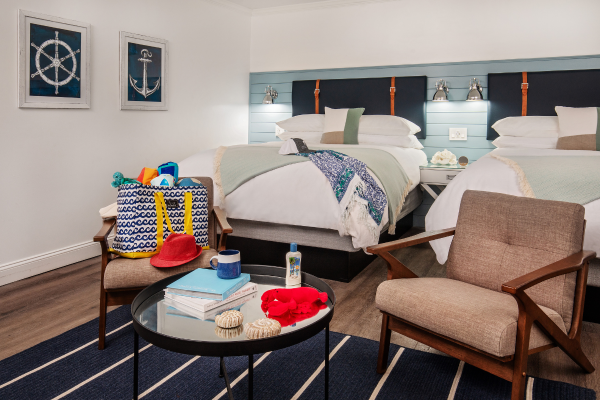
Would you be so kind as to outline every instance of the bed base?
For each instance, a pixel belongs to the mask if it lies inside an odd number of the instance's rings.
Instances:
[[[583,320],[589,322],[597,323],[600,324],[600,287],[592,286],[588,285],[586,289],[586,293],[584,307]]]
[[[302,271],[316,276],[320,278],[344,282],[349,282],[374,260],[377,256],[365,254],[362,250],[351,252],[308,246],[298,246],[302,256]],[[228,236],[227,246],[240,251],[244,263],[268,265],[285,267],[285,254],[290,251],[290,244],[235,236]],[[386,232],[380,236],[380,242],[385,242],[397,239],[413,227],[413,216],[412,212],[397,222],[395,235],[390,235]]]

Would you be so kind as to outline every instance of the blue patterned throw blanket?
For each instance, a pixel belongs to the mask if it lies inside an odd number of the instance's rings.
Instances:
[[[371,233],[378,238],[380,225],[387,205],[386,193],[377,183],[367,169],[367,165],[357,159],[332,150],[320,150],[312,153],[296,153],[300,156],[308,157],[325,176],[328,180],[333,190],[341,210],[342,222],[347,231],[352,209],[358,204],[359,209],[358,218],[368,226]]]

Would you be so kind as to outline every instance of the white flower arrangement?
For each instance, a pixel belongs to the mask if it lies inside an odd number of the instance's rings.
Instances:
[[[455,155],[451,152],[446,149],[443,151],[435,153],[431,160],[431,163],[436,164],[443,164],[456,165],[457,163],[457,159]]]

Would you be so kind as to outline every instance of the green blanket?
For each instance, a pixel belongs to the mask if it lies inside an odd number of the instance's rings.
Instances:
[[[263,146],[236,146],[234,147],[220,147],[215,156],[215,183],[219,189],[221,200],[240,186],[251,179],[266,172],[288,165],[300,162],[308,162],[309,158],[292,155],[278,155],[279,147]],[[318,146],[312,145],[310,149],[319,150],[335,150],[357,159],[365,163],[369,169],[380,181],[386,194],[388,202],[389,232],[394,233],[396,219],[404,203],[405,198],[409,191],[412,184],[405,171],[395,158],[387,152],[379,149],[338,147],[332,146]]]
[[[518,176],[520,187],[526,197],[569,202],[584,205],[600,198],[600,157],[588,156],[512,156],[504,157],[496,155],[491,155],[495,158],[506,163],[514,169]]]

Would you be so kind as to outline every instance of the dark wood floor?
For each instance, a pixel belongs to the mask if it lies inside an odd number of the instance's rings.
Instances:
[[[95,258],[1,287],[0,289],[0,360],[8,357],[93,319],[98,317],[99,277],[99,258]],[[386,268],[382,260],[377,259],[349,283],[328,281],[335,291],[338,301],[331,325],[332,331],[378,340],[381,322],[381,314],[374,306],[376,288],[386,277]],[[600,394],[600,372],[586,374],[559,349],[554,349],[530,356],[528,373],[533,376],[566,382],[593,389]],[[445,267],[436,262],[434,252],[427,244],[397,251],[396,256],[419,276],[440,277],[445,276]],[[600,324],[583,323],[582,348],[596,367],[600,369]],[[410,348],[439,353],[432,348],[392,332],[392,342]]]

